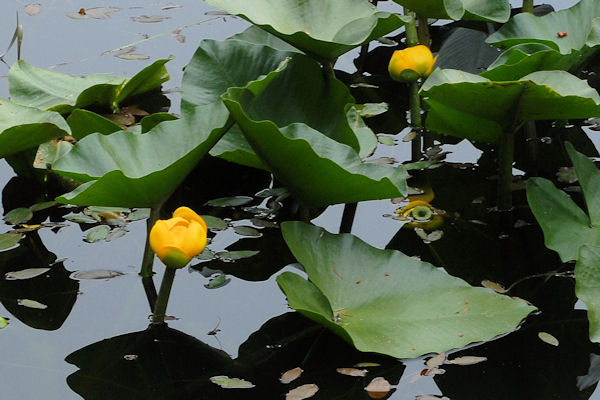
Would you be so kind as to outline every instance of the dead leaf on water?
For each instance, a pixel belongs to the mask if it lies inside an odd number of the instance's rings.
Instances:
[[[252,388],[256,386],[248,381],[242,379],[236,378],[230,378],[227,376],[214,376],[210,378],[211,382],[223,388],[228,389],[243,389]]]
[[[102,269],[95,269],[97,270],[77,271],[70,276],[74,279],[84,280],[85,279],[109,279],[125,275],[124,273],[118,271]]]
[[[120,10],[119,8],[111,7],[95,7],[97,8],[81,9],[80,8],[79,12],[73,12],[65,14],[70,18],[75,19],[89,19],[87,18],[101,19],[105,20],[110,18],[109,14],[116,12]]]
[[[131,54],[116,55],[116,57],[125,60],[145,60],[150,59],[150,57],[145,55],[140,54],[136,54],[130,53]]]
[[[37,14],[41,11],[42,6],[38,3],[33,3],[35,4],[29,4],[25,6],[24,10],[27,15],[32,16],[36,15]]]
[[[464,356],[462,357],[458,357],[447,361],[450,363],[458,365],[471,365],[487,361],[487,357],[469,356]]]
[[[341,374],[345,375],[359,377],[365,377],[368,371],[366,369],[348,368],[342,367],[344,368],[337,368],[336,371]]]
[[[364,388],[369,394],[370,398],[380,398],[385,397],[386,394],[391,390],[391,386],[389,382],[385,378],[381,377],[376,377]]]
[[[432,357],[426,361],[426,364],[428,368],[433,368],[437,367],[441,365],[445,362],[446,358],[446,357],[445,353],[441,353],[437,355]]]
[[[279,379],[281,383],[286,384],[287,384],[298,378],[302,373],[304,371],[300,367],[296,367],[285,372],[281,375],[280,379]]]
[[[444,374],[446,371],[442,369],[435,367],[431,368],[422,370],[420,374],[422,376],[431,376]]]
[[[487,280],[483,280],[481,283],[482,286],[494,290],[495,292],[503,294],[507,292],[507,290],[501,285],[495,282],[494,282]]]
[[[554,346],[558,346],[559,342],[557,338],[556,338],[552,335],[546,332],[539,332],[538,335],[539,339],[550,345]]]
[[[26,299],[17,299],[17,304],[28,308],[37,309],[46,309],[48,306],[34,300]]]
[[[24,280],[33,278],[43,274],[51,269],[49,268],[30,268],[22,270],[8,272],[4,275],[4,279],[9,280]]]
[[[319,389],[317,385],[313,384],[305,384],[289,391],[286,395],[286,400],[301,400],[309,398],[315,395]]]
[[[175,37],[176,40],[180,43],[185,43],[186,39],[185,35],[180,34],[176,34]]]
[[[131,17],[131,21],[142,23],[154,23],[161,22],[165,20],[170,18],[171,17],[155,15],[150,16],[142,15],[143,16]]]
[[[182,7],[181,5],[169,4],[167,5],[162,7],[161,10],[167,10],[179,8],[183,8]]]

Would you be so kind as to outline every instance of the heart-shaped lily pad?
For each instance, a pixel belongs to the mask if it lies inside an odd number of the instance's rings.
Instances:
[[[352,343],[361,351],[376,352],[402,358],[410,358],[433,352],[439,353],[474,342],[492,339],[498,335],[512,331],[535,308],[524,301],[497,294],[489,289],[471,286],[461,279],[453,277],[429,264],[395,251],[378,249],[349,234],[334,235],[321,228],[301,222],[284,222],[282,226],[283,235],[293,254],[304,267],[310,280],[286,271],[276,279],[292,308],[330,329]]]

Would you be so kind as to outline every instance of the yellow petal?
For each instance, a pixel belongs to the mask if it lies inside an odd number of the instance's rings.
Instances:
[[[205,222],[198,214],[188,207],[182,206],[175,210],[173,214],[173,217],[180,217],[185,219],[188,221],[195,221],[199,223],[203,226],[206,231],[207,227]]]
[[[193,257],[201,253],[204,249],[206,245],[207,241],[207,232],[204,226],[195,221],[191,221],[188,228],[185,232],[180,248],[184,253],[190,257]]]
[[[165,252],[165,248],[173,245],[173,238],[171,233],[169,227],[168,221],[164,220],[157,220],[150,232],[149,237],[150,246],[159,258],[163,258]]]

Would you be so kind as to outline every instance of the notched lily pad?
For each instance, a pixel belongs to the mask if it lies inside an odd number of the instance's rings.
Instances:
[[[350,234],[333,235],[321,228],[300,222],[283,222],[282,229],[284,238],[295,257],[304,267],[309,280],[291,272],[285,272],[277,277],[277,282],[287,296],[290,307],[330,329],[351,343],[360,351],[377,352],[399,358],[411,358],[432,352],[439,353],[474,342],[488,340],[515,329],[528,314],[536,308],[523,301],[501,295],[484,288],[471,286],[461,279],[451,276],[429,264],[407,256],[397,251],[376,249]]]

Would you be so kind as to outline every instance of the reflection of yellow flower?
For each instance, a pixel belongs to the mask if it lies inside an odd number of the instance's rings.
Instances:
[[[429,48],[423,45],[417,45],[401,50],[396,50],[391,57],[388,69],[390,76],[395,80],[405,82],[414,82],[420,77],[426,77],[430,75],[433,70],[436,58],[434,58]]]
[[[179,207],[173,214],[173,218],[166,220],[158,220],[151,230],[149,238],[150,244],[153,250],[157,255],[168,267],[175,268],[181,268],[188,264],[191,259],[203,251],[207,242],[207,227],[203,219],[191,209],[187,207]]]
[[[437,210],[427,202],[419,200],[412,201],[404,207],[398,210],[396,214],[401,214],[403,218],[410,220],[404,226],[411,228],[421,228],[428,231],[434,230],[443,224],[443,217],[439,215]]]

